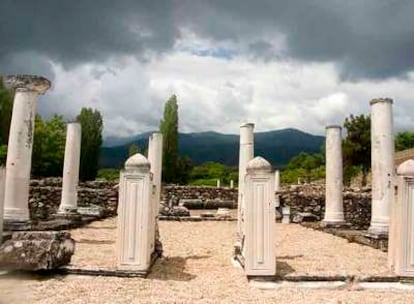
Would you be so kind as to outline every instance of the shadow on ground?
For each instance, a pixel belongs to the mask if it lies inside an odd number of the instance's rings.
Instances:
[[[194,259],[205,259],[211,256],[204,256],[172,257],[167,256],[157,260],[148,276],[148,279],[166,280],[183,281],[189,281],[197,277],[196,275],[185,272],[185,268],[186,266],[187,260]]]
[[[278,256],[276,260],[276,269],[277,275],[283,277],[287,275],[296,271],[293,267],[292,267],[285,261],[283,260],[292,260],[296,258],[300,258],[304,256],[302,255],[296,255],[294,256]]]
[[[93,244],[104,244],[102,245],[109,244],[113,244],[116,242],[112,240],[98,240],[84,239],[80,239],[76,241],[76,243]]]
[[[62,274],[59,269],[55,269],[57,270],[50,270],[28,271],[11,271],[5,272],[0,275],[0,283],[3,279],[5,280],[9,279],[20,280],[25,280],[46,281],[51,279],[56,280],[62,280],[64,279],[66,275]]]

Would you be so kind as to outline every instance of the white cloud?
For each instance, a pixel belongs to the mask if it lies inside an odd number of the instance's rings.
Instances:
[[[46,115],[61,113],[70,118],[75,117],[81,108],[85,106],[97,108],[104,115],[105,135],[126,136],[157,129],[162,115],[164,102],[173,94],[177,95],[179,103],[179,122],[181,132],[194,132],[211,130],[227,133],[238,133],[239,123],[249,121],[255,122],[257,131],[262,131],[292,127],[316,134],[323,134],[326,124],[342,124],[345,117],[352,113],[369,113],[369,99],[386,96],[395,98],[395,112],[397,129],[414,128],[414,121],[410,114],[414,111],[414,106],[411,101],[412,79],[391,79],[378,82],[371,81],[355,82],[341,82],[333,64],[329,63],[309,63],[283,60],[266,62],[254,60],[238,54],[231,59],[211,56],[199,56],[188,50],[177,49],[176,51],[143,64],[132,57],[124,57],[101,64],[85,64],[71,70],[65,70],[60,64],[52,63],[55,79],[53,89],[41,103],[40,112]]]

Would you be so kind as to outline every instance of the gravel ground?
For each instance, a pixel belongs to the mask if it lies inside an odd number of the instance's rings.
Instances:
[[[172,222],[162,221],[159,226],[164,247],[164,257],[157,261],[147,279],[81,276],[70,275],[66,276],[0,276],[1,303],[167,303],[331,303],[335,304],[356,303],[414,303],[414,293],[394,290],[380,290],[372,291],[287,288],[272,290],[259,290],[249,286],[242,270],[233,267],[230,260],[235,236],[236,222]],[[339,275],[389,275],[386,266],[386,253],[367,247],[350,243],[343,239],[296,225],[287,225],[277,224],[277,267],[280,274]],[[115,268],[115,218],[102,221],[93,223],[86,228],[72,230],[72,236],[78,241],[76,253],[72,259],[73,267]],[[21,291],[15,292],[18,287]]]

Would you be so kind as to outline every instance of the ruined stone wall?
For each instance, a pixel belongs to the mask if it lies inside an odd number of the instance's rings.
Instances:
[[[162,200],[168,203],[171,201],[174,205],[178,205],[178,203],[186,201],[184,205],[189,208],[200,209],[206,208],[207,209],[211,208],[224,207],[237,208],[237,200],[238,194],[236,189],[221,187],[220,188],[208,186],[189,186],[167,185],[162,188]]]
[[[237,207],[237,190],[228,188],[204,187],[199,186],[195,187],[185,186],[168,185],[163,188],[162,199],[166,201],[172,200],[173,204],[177,206],[180,200],[189,200],[193,199],[202,202],[198,207],[201,208],[217,208],[222,206],[221,202],[228,203],[223,205],[229,207]],[[56,213],[60,204],[62,190],[61,185],[62,181],[61,178],[48,178],[40,180],[31,180],[29,206],[31,217],[34,220],[43,220],[50,219],[52,215]],[[92,205],[96,205],[104,208],[104,216],[112,216],[116,215],[117,204],[118,200],[118,186],[117,182],[92,181],[94,182],[79,183],[78,202],[78,207],[87,207]]]
[[[29,207],[30,211],[31,219],[36,220],[45,220],[50,218],[52,214],[56,213],[60,204],[62,187],[61,186],[62,180],[59,178],[46,178],[48,179],[36,180],[31,180],[30,187]],[[103,207],[105,217],[116,215],[117,204],[118,200],[118,190],[117,183],[113,182],[108,182],[92,181],[94,182],[79,183],[78,202],[78,206],[83,207],[88,207],[92,205],[95,205]]]
[[[323,219],[325,208],[325,187],[322,185],[293,185],[289,186],[283,187],[280,196],[281,205],[289,205],[291,208],[291,214],[293,215],[299,212],[309,212],[317,216],[321,220]],[[364,230],[369,227],[371,216],[371,188],[346,188],[344,191],[344,214],[346,222],[351,225],[351,229]]]
[[[176,206],[180,201],[187,200],[189,208],[216,208],[229,205],[219,203],[233,202],[230,207],[237,208],[237,189],[196,186],[184,186],[168,185],[163,187],[162,199],[167,202],[171,200]],[[283,187],[280,196],[281,205],[290,205],[292,215],[299,212],[310,212],[323,220],[325,201],[325,189],[323,185],[292,185]],[[61,198],[61,178],[49,178],[41,180],[32,180],[30,188],[30,208],[31,218],[37,220],[46,220],[57,211]],[[116,216],[118,197],[118,187],[116,182],[107,182],[93,181],[95,182],[80,183],[78,197],[78,206],[83,207],[94,205],[103,207],[106,216]],[[367,188],[346,188],[344,194],[344,209],[346,222],[350,224],[352,229],[368,229],[371,215],[371,190]]]

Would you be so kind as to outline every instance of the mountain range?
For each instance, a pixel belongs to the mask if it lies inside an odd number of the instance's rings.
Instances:
[[[268,160],[271,164],[277,167],[282,167],[286,165],[290,159],[301,152],[314,153],[319,152],[325,139],[323,136],[314,135],[295,129],[285,129],[263,132],[254,133],[255,156],[261,156]],[[232,166],[238,166],[239,144],[239,135],[224,134],[208,131],[210,132],[190,133],[179,133],[179,147],[180,155],[187,155],[195,166],[205,162],[210,161],[218,162]],[[147,150],[149,135],[153,132],[148,132],[126,138],[110,137],[104,140],[104,144],[101,150],[99,163],[101,168],[121,168],[128,156],[129,145],[134,144],[138,145],[141,153]]]

